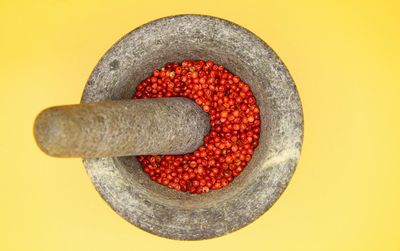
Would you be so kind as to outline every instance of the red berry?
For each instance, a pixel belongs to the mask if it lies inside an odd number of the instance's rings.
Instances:
[[[189,167],[195,168],[197,166],[197,162],[195,161],[191,161],[189,165],[191,166]]]
[[[221,118],[227,118],[228,116],[228,112],[226,111],[222,111],[220,114]]]

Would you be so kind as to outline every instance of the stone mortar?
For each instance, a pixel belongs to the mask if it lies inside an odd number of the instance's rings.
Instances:
[[[131,223],[150,233],[169,238],[183,240],[196,240],[217,237],[242,228],[259,217],[270,208],[286,188],[294,172],[301,150],[303,134],[303,116],[301,104],[294,82],[284,64],[267,44],[251,32],[231,22],[214,17],[199,15],[178,15],[155,20],[132,31],[112,46],[96,66],[88,81],[83,94],[82,103],[96,102],[106,100],[129,99],[138,83],[151,74],[152,69],[161,67],[167,62],[194,59],[212,60],[224,66],[249,84],[255,96],[261,112],[261,133],[259,143],[250,162],[240,175],[225,188],[205,194],[197,195],[175,191],[152,181],[143,171],[135,157],[95,158],[83,160],[88,174],[97,190],[104,199],[118,214]]]

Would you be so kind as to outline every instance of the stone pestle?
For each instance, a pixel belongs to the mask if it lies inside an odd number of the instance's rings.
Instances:
[[[108,101],[93,103],[52,107],[44,110],[37,116],[34,126],[34,133],[36,141],[41,149],[48,155],[59,157],[80,157],[84,158],[160,154],[182,154],[192,152],[203,144],[203,137],[207,135],[210,127],[209,115],[202,111],[201,107],[189,99],[181,97],[174,98],[163,98]]]

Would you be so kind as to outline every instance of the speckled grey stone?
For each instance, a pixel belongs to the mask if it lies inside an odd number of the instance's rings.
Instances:
[[[143,99],[131,100],[106,101],[77,105],[59,106],[46,109],[39,114],[35,122],[34,131],[35,139],[42,150],[50,155],[58,157],[109,157],[160,154],[181,154],[193,152],[203,144],[203,138],[209,133],[210,123],[209,116],[192,100],[182,97],[174,98]]]
[[[238,75],[250,85],[261,111],[261,133],[259,143],[251,161],[241,174],[227,187],[207,194],[197,195],[175,191],[155,183],[143,172],[135,157],[85,159],[84,164],[93,183],[100,194],[116,212],[128,221],[144,230],[167,238],[191,240],[205,239],[223,235],[241,228],[255,220],[270,208],[283,192],[292,176],[300,154],[303,134],[303,117],[301,103],[294,83],[288,71],[282,62],[269,46],[251,32],[231,22],[213,17],[197,15],[183,15],[164,18],[151,22],[132,31],[115,44],[99,62],[89,79],[83,95],[82,102],[92,102],[106,100],[128,99],[139,82],[150,74],[152,69],[162,67],[166,62],[188,59],[212,60]]]

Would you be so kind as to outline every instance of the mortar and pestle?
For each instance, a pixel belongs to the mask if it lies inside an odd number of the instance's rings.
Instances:
[[[81,104],[48,108],[38,115],[34,128],[35,138],[40,148],[49,155],[61,157],[82,157],[84,165],[93,184],[105,201],[124,219],[146,231],[164,237],[183,240],[196,240],[217,237],[242,228],[259,217],[270,208],[286,188],[294,172],[301,150],[303,135],[303,117],[300,99],[294,83],[286,67],[269,46],[251,32],[231,22],[214,17],[199,15],[178,15],[155,20],[132,31],[111,47],[94,69],[84,89]],[[251,160],[241,174],[230,184],[222,189],[198,195],[173,190],[152,181],[143,171],[135,155],[154,154],[179,154],[192,152],[200,146],[209,129],[209,117],[194,101],[184,98],[170,98],[131,100],[136,85],[150,74],[153,69],[162,67],[166,62],[179,62],[186,59],[198,59],[211,60],[225,67],[242,78],[251,87],[260,109],[261,129],[259,143]]]

